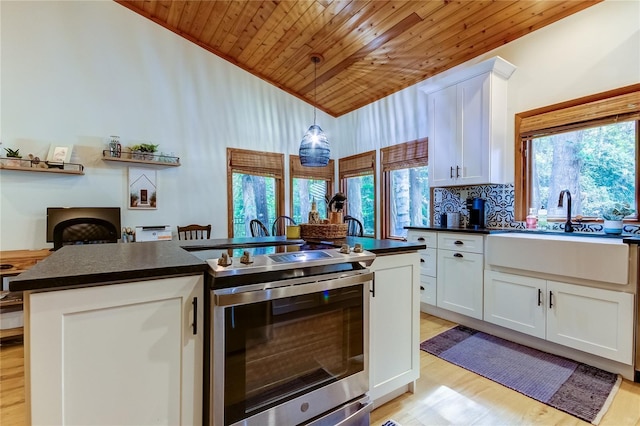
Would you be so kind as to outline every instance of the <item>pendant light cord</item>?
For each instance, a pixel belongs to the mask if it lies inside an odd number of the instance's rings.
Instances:
[[[319,60],[319,58],[314,56],[312,59],[314,63],[314,125],[316,125],[316,114],[317,94],[317,64]]]

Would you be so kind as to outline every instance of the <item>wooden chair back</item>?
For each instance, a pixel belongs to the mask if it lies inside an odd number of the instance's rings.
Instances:
[[[269,232],[265,225],[259,220],[258,219],[254,219],[250,221],[250,228],[252,236],[253,237],[260,237],[269,236]]]
[[[177,229],[178,239],[181,240],[208,239],[210,239],[211,229],[212,225],[202,225],[193,224],[185,226],[178,226]]]
[[[286,230],[287,226],[294,225],[298,224],[291,218],[285,215],[281,216],[277,217],[272,226],[272,231],[271,235],[276,236],[281,236],[286,235]]]

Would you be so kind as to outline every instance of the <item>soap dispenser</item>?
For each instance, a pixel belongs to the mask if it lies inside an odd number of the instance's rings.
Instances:
[[[536,229],[537,225],[537,218],[535,214],[535,209],[530,207],[529,212],[529,213],[526,217],[526,228],[529,229]]]

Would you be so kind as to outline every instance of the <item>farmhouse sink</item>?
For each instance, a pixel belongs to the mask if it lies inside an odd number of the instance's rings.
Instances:
[[[583,238],[587,234],[575,235],[567,233],[525,232],[519,233],[505,233],[491,234],[487,237],[486,256],[486,264],[513,269],[532,271],[541,273],[623,285],[628,283],[629,246],[622,242],[621,238],[610,238],[603,235],[589,238]]]

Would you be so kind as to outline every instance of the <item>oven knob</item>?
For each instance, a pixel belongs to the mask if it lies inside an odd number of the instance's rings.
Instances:
[[[350,252],[350,248],[348,244],[343,244],[340,249],[340,253],[349,254]]]
[[[362,253],[363,251],[362,244],[360,243],[356,243],[353,251],[356,253]]]
[[[224,267],[231,265],[232,261],[228,256],[228,254],[226,253],[222,253],[220,258],[218,260],[218,265],[222,266],[226,266]]]
[[[245,264],[249,264],[253,263],[253,259],[251,257],[249,253],[249,251],[244,251],[242,256],[240,260],[241,263]]]
[[[301,405],[300,409],[302,413],[303,412],[306,412],[309,408],[309,403],[305,402]]]

